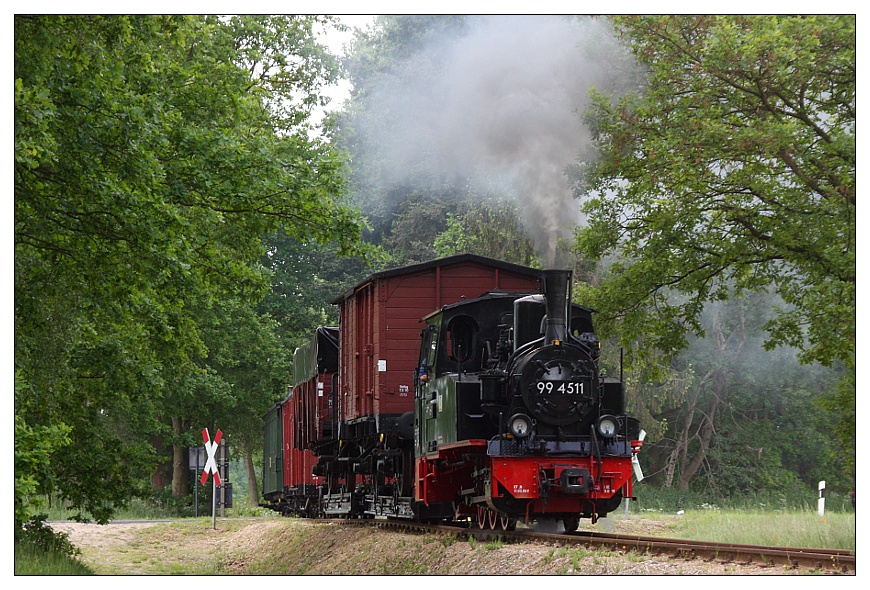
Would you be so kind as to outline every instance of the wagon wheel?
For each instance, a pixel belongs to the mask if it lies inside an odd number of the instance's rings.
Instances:
[[[465,505],[459,502],[455,503],[455,508],[454,515],[453,519],[455,523],[459,523],[469,521],[469,524],[473,526],[473,518],[470,518],[465,510]]]

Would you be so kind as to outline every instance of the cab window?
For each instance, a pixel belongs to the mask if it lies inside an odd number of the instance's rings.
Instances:
[[[426,373],[431,373],[435,364],[435,360],[437,356],[438,336],[438,330],[436,324],[429,324],[421,333],[421,344],[419,370]]]
[[[462,364],[468,363],[473,359],[474,353],[474,340],[477,329],[477,324],[474,319],[468,316],[458,316],[451,319],[448,325],[447,336],[447,350],[448,358],[452,361]]]

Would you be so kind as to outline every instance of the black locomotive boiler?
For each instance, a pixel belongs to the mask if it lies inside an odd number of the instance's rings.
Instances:
[[[267,438],[264,455],[264,493],[269,507],[286,512],[304,503],[307,514],[361,518],[404,518],[428,521],[464,521],[481,528],[512,529],[518,521],[560,520],[568,532],[576,529],[581,518],[599,519],[632,495],[632,459],[642,446],[639,422],[625,413],[625,391],[621,381],[599,375],[599,343],[593,330],[592,310],[571,303],[571,272],[564,270],[543,271],[465,254],[374,275],[335,301],[340,309],[338,368],[333,364],[311,378],[332,383],[328,398],[316,398],[317,387],[297,387],[266,416],[275,425],[274,413],[293,407],[298,415],[321,416],[308,430],[325,434],[308,438],[303,448],[293,447],[300,437],[277,444],[274,429]],[[292,461],[310,461],[312,455],[318,459],[308,480],[302,483]]]

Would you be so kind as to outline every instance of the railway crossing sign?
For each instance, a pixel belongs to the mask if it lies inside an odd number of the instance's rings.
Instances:
[[[213,473],[214,482],[217,486],[221,486],[220,476],[216,461],[216,451],[223,433],[218,429],[215,436],[215,440],[211,443],[207,427],[202,432],[204,442],[207,455],[207,459],[205,467],[200,480],[202,485],[205,485],[209,473]]]

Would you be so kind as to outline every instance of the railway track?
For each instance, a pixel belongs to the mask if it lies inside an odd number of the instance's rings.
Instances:
[[[856,571],[855,552],[847,550],[769,546],[712,542],[586,531],[580,531],[569,534],[553,534],[524,530],[510,531],[482,529],[451,525],[437,525],[395,520],[333,520],[339,523],[357,526],[373,526],[413,532],[432,532],[455,535],[465,539],[472,537],[481,542],[499,538],[507,542],[540,542],[570,546],[605,547],[678,559],[713,561],[738,565],[760,565],[779,566],[795,569],[854,575]]]

